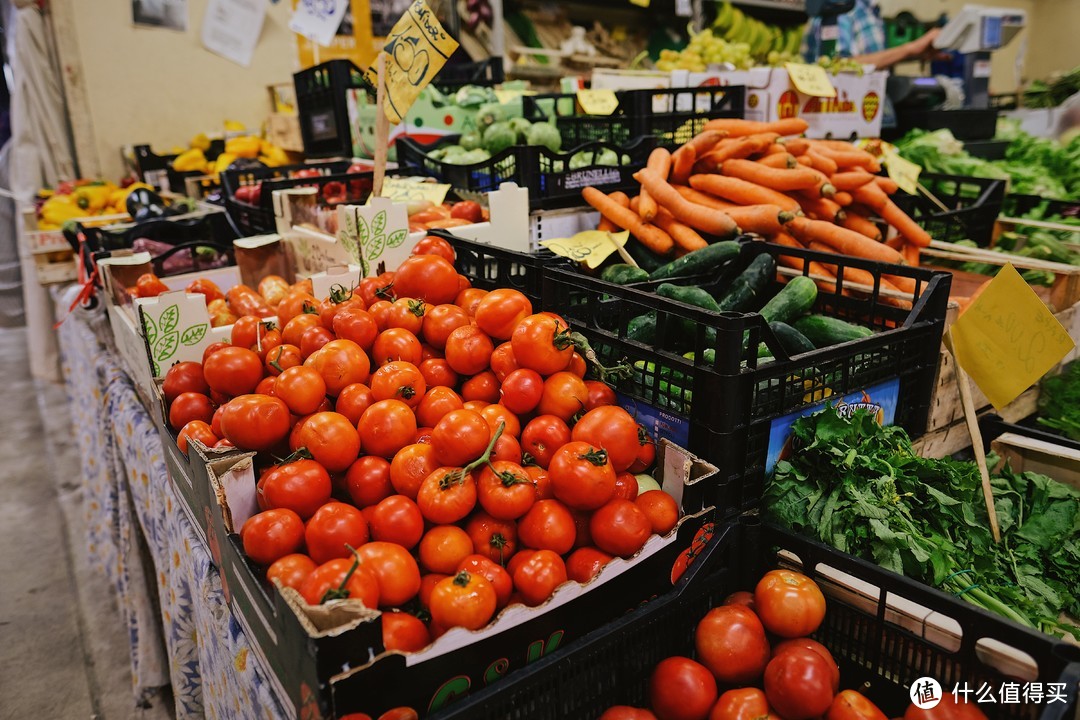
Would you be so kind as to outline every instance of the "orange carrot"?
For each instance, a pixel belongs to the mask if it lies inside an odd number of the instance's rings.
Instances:
[[[720,199],[708,194],[683,185],[677,185],[673,186],[684,198],[693,203],[707,207],[720,210],[726,210],[740,207],[740,206]]]
[[[902,256],[896,251],[881,243],[876,242],[858,233],[825,221],[813,220],[803,217],[796,217],[786,225],[786,230],[802,242],[807,244],[813,241],[819,241],[833,248],[834,252],[868,259],[880,262],[899,264],[903,262]]]
[[[783,143],[790,153],[797,156],[805,154],[808,150],[810,146],[809,141],[805,138],[793,138],[789,137],[784,139]]]
[[[724,133],[716,130],[706,130],[696,135],[684,145],[693,149],[697,157],[701,157],[709,152],[721,141],[728,136]]]
[[[838,167],[835,161],[811,149],[805,154],[810,158],[813,168],[827,175],[831,175],[837,172]]]
[[[682,184],[686,184],[687,180],[693,171],[694,165],[697,159],[696,151],[691,147],[687,145],[683,145],[671,155],[671,171],[670,178],[673,183]]]
[[[733,219],[743,232],[752,232],[760,235],[767,236],[782,232],[782,225],[793,217],[793,213],[786,211],[775,205],[766,204],[729,208],[722,211]]]
[[[916,287],[916,281],[912,278],[894,275],[884,275],[883,279],[887,280],[893,284],[899,291],[914,294]]]
[[[818,220],[826,220],[830,222],[836,223],[843,219],[846,215],[837,203],[827,198],[816,197],[810,197],[801,193],[797,193],[792,195],[794,196],[806,214]]]
[[[875,224],[865,217],[855,212],[846,211],[845,216],[839,223],[842,227],[859,233],[875,241],[881,241],[881,233],[879,229]]]
[[[783,169],[771,168],[749,160],[732,159],[723,163],[721,171],[725,176],[737,178],[779,191],[789,191],[810,188],[821,184],[821,179],[817,174],[805,168]]]
[[[801,210],[798,202],[780,192],[743,180],[722,175],[704,174],[692,175],[689,181],[692,188],[730,201],[740,205],[773,204],[784,210],[795,212]]]
[[[865,151],[852,146],[847,150],[837,150],[830,147],[812,144],[815,150],[822,155],[836,162],[839,168],[847,169],[857,167],[862,167],[875,173],[880,171],[880,163],[877,158]]]
[[[597,229],[601,231],[612,232],[617,232],[625,229],[617,226],[608,218],[601,215]],[[608,194],[608,198],[616,202],[624,207],[631,207],[632,204],[630,198],[624,193],[620,191],[616,191]]]
[[[886,201],[879,210],[882,218],[891,225],[910,243],[919,247],[928,247],[931,243],[932,239],[928,232],[920,226],[905,213],[890,199],[886,198]]]
[[[617,226],[630,231],[644,245],[657,254],[664,255],[671,251],[674,245],[672,238],[660,229],[643,222],[638,214],[614,201],[602,192],[593,187],[587,187],[582,190],[583,199],[591,206],[613,222]]]
[[[783,169],[790,169],[796,167],[796,161],[794,157],[786,152],[766,155],[755,162],[757,162],[768,167]]]
[[[738,119],[717,119],[711,120],[704,125],[704,130],[712,130],[727,131],[730,137],[740,137],[758,133],[774,132],[780,135],[800,135],[807,130],[808,124],[805,120],[798,118],[790,118],[773,122],[763,122]]]
[[[666,208],[660,207],[655,218],[655,224],[670,235],[678,247],[690,251],[705,248],[708,244],[694,229],[675,220],[672,215]]]
[[[881,176],[875,176],[874,181],[886,194],[895,194],[899,189],[897,183],[890,178]]]
[[[820,289],[825,292],[836,293],[835,276],[827,267],[813,260],[809,264],[809,274],[824,278],[815,281]],[[785,255],[777,255],[777,263],[804,273],[805,262],[802,258]],[[786,233],[780,232],[771,237],[771,242],[788,247],[803,249],[803,245]]]
[[[852,191],[870,182],[874,181],[875,176],[860,168],[856,170],[834,173],[830,178],[830,182],[840,191]]]
[[[737,230],[735,223],[727,216],[712,209],[689,202],[664,179],[646,168],[633,175],[655,199],[659,205],[668,209],[676,220],[695,229],[708,234],[722,237],[734,234]]]
[[[805,154],[796,157],[797,163],[803,166],[808,167],[812,167],[813,163],[812,159]]]
[[[658,147],[651,152],[647,161],[647,166],[662,177],[667,177],[671,168],[671,154],[667,149]],[[639,214],[644,221],[649,222],[656,216],[658,207],[656,201],[643,189],[640,195]]]
[[[852,195],[850,193],[842,191],[838,191],[833,194],[832,200],[842,207],[846,207],[850,205],[854,202]]]
[[[872,287],[874,284],[874,275],[868,271],[856,267],[845,266],[843,269],[843,279],[847,281]],[[831,246],[819,241],[812,241],[807,244],[808,249],[820,252],[830,253],[834,252]],[[834,276],[840,277],[840,270],[838,266],[834,265],[825,264],[825,267],[829,269]]]
[[[901,235],[897,234],[884,241],[886,245],[898,251],[901,251],[906,243],[905,239]]]
[[[791,154],[786,145],[779,142],[775,142],[763,151],[763,155],[767,156],[780,153],[785,154]]]
[[[874,211],[880,213],[883,206],[889,199],[882,189],[875,183],[868,183],[851,191],[855,201],[864,205]]]
[[[719,165],[731,158],[746,158],[754,154],[762,152],[772,144],[777,137],[775,133],[767,133],[720,141],[712,151],[704,155],[698,153],[695,165],[695,172],[715,172]]]
[[[913,243],[906,243],[901,251],[906,263],[910,266],[915,267],[919,267],[920,257],[919,247]]]

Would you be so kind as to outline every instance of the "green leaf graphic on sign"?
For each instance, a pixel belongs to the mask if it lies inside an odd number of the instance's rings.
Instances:
[[[151,360],[153,376],[158,378],[161,374],[159,364],[155,361]]]
[[[205,336],[208,328],[208,323],[203,323],[189,328],[183,332],[180,338],[180,342],[184,345],[191,346],[198,344]]]
[[[359,211],[357,211],[356,220],[356,229],[357,241],[360,246],[364,246],[368,243],[370,234],[366,220],[359,215]]]
[[[154,357],[159,362],[163,362],[174,356],[179,346],[179,333],[174,331],[163,335],[154,347]]]
[[[178,306],[174,304],[165,309],[161,314],[159,318],[160,328],[162,333],[170,333],[176,329],[179,319],[179,311]]]
[[[144,331],[148,342],[151,346],[156,342],[158,335],[158,331],[156,323],[154,321],[147,313],[143,312],[142,315],[144,323]]]
[[[380,234],[372,237],[366,248],[365,254],[369,259],[374,260],[378,259],[382,254],[385,247],[386,236]]]
[[[382,235],[386,227],[386,211],[380,211],[373,217],[371,230],[372,236],[377,236]]]
[[[400,229],[388,235],[386,243],[388,248],[396,248],[402,245],[407,237],[407,231],[404,229]]]
[[[338,241],[346,251],[351,258],[358,258],[360,254],[353,235],[343,229],[338,234]]]

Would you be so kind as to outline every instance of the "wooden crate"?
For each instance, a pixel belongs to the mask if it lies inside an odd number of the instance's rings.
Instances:
[[[288,152],[302,153],[304,150],[298,114],[272,113],[268,118],[266,123],[268,140]]]
[[[1058,444],[1012,432],[1005,432],[991,442],[991,450],[1001,457],[1001,464],[1007,462],[1015,472],[1033,472],[1046,475],[1064,484],[1080,489],[1080,451]]]

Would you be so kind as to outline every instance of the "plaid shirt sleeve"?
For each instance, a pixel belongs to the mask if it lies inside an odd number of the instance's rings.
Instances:
[[[838,17],[837,22],[838,35],[837,52],[841,57],[850,57],[884,50],[886,46],[884,26],[879,9],[867,0],[857,0],[852,10]],[[822,21],[819,16],[811,19],[804,34],[800,52],[804,59],[809,62],[814,62],[820,54]]]

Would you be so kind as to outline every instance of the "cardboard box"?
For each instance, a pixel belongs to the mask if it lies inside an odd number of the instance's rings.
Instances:
[[[289,114],[281,112],[275,112],[268,116],[266,125],[268,141],[289,152],[303,153],[303,146],[299,117],[295,114]]]
[[[254,475],[250,453],[211,465],[208,473],[217,502],[208,541],[229,603],[268,670],[269,680],[285,703],[304,718],[326,718],[362,711],[374,717],[395,706],[410,705],[424,716],[473,688],[479,688],[610,621],[651,598],[672,591],[671,572],[673,563],[692,543],[699,530],[712,519],[712,508],[695,507],[682,493],[714,479],[715,468],[666,441],[658,447],[658,481],[684,505],[685,517],[666,537],[653,536],[634,559],[612,561],[599,576],[585,586],[571,581],[561,586],[550,600],[535,609],[517,605],[505,608],[491,625],[479,631],[451,630],[422,652],[405,654],[383,650],[379,614],[352,600],[336,601],[316,609],[308,608],[293,590],[280,591],[268,585],[261,571],[247,561],[236,531],[256,509]],[[697,575],[709,568],[692,568]]]

